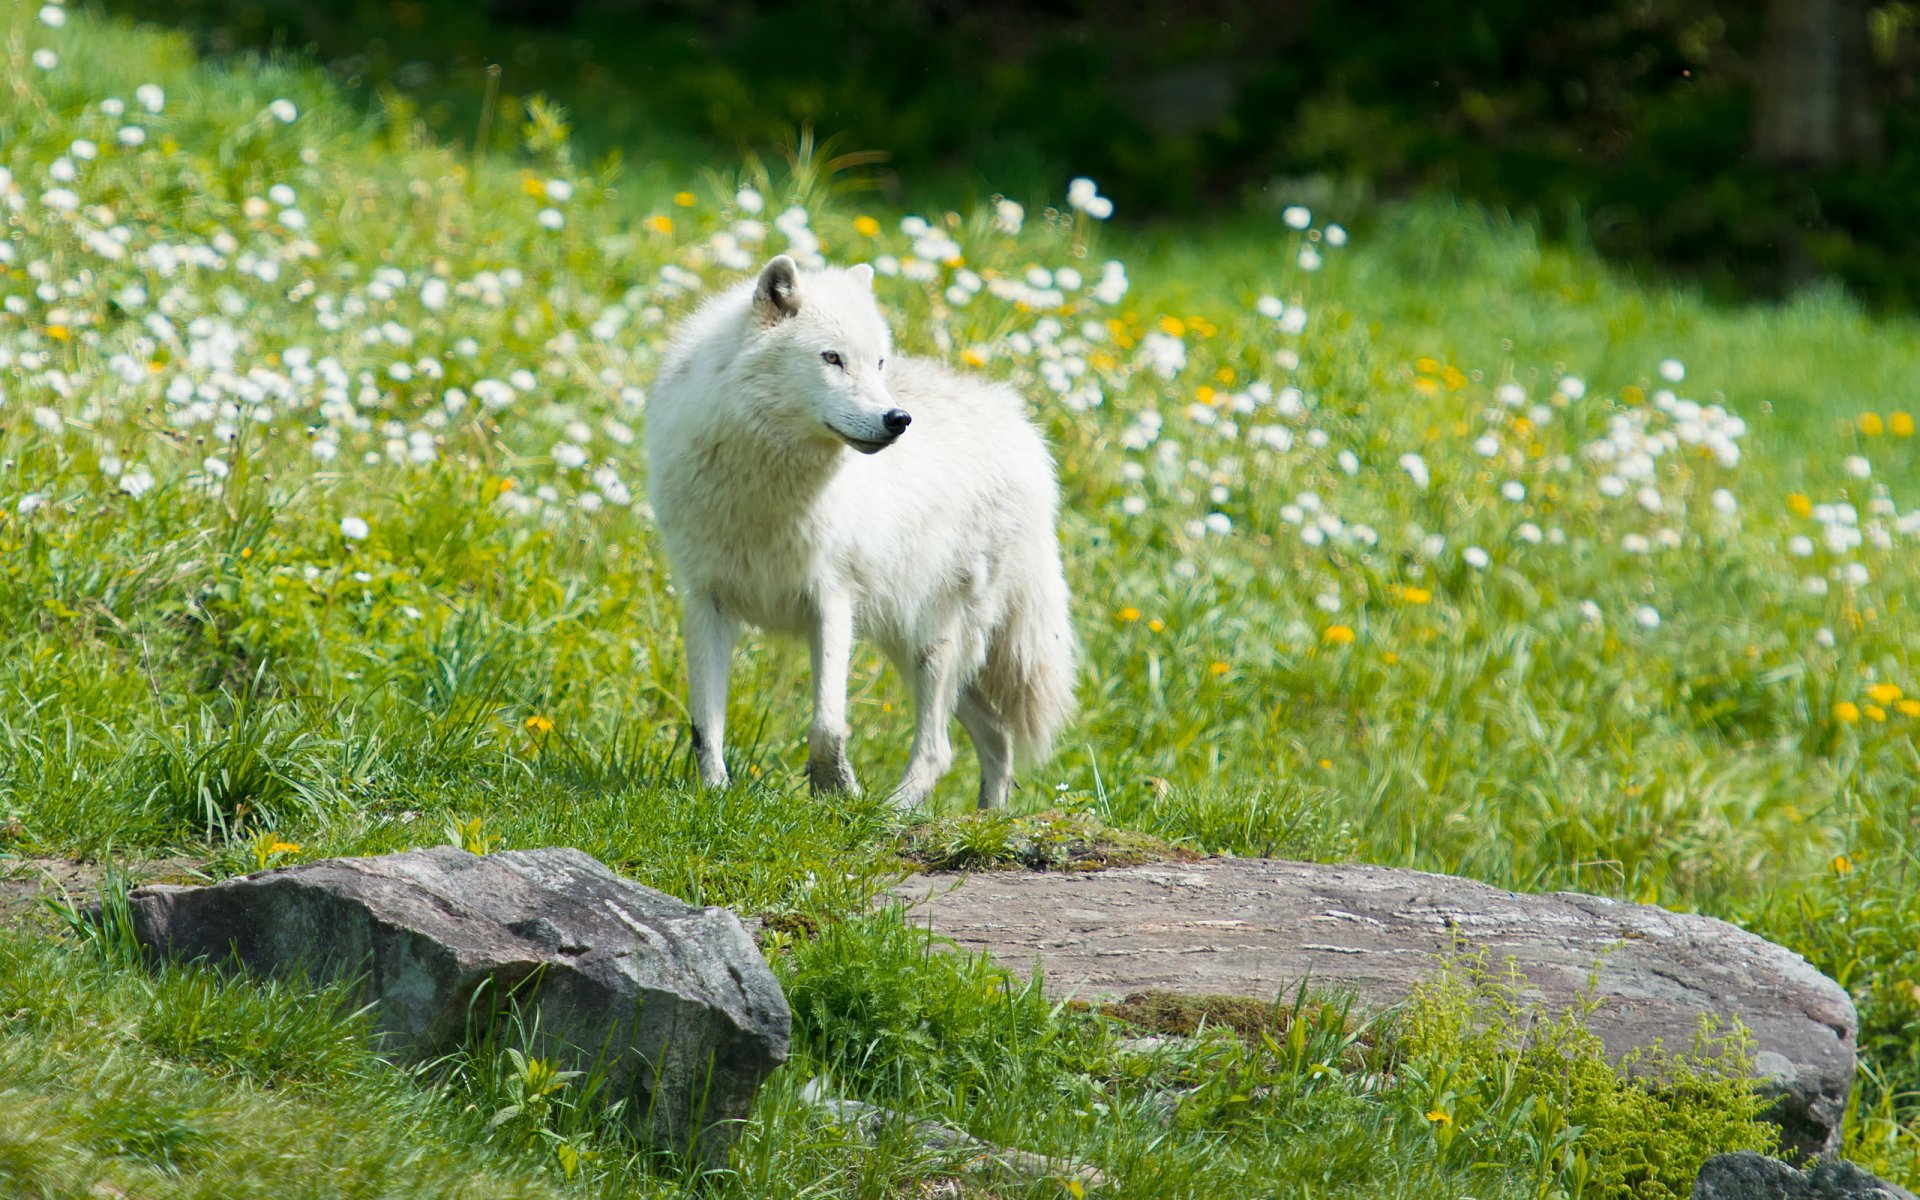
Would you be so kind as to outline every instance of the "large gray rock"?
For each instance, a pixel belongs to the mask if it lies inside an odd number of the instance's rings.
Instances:
[[[1757,1039],[1757,1071],[1781,1099],[1773,1114],[1791,1151],[1826,1154],[1836,1148],[1854,1071],[1856,1016],[1847,993],[1796,954],[1719,920],[1571,893],[1520,895],[1473,881],[1406,870],[1251,859],[1219,859],[1187,864],[1157,864],[1085,873],[1003,872],[912,876],[895,891],[930,928],[969,949],[989,952],[1015,970],[1038,963],[1050,994],[1098,1001],[1153,991],[1275,998],[1306,980],[1315,988],[1352,993],[1362,1009],[1398,1004],[1453,946],[1488,951],[1495,963],[1511,957],[1528,980],[1529,999],[1552,1011],[1583,998],[1597,967],[1591,1027],[1617,1056],[1662,1039],[1670,1050],[1688,1047],[1702,1013],[1741,1020]]]
[[[1752,1152],[1739,1152],[1710,1158],[1698,1174],[1691,1194],[1693,1200],[1916,1200],[1910,1192],[1874,1176],[1849,1162],[1829,1160],[1817,1163],[1810,1171],[1803,1172],[1787,1164]]]
[[[559,1058],[571,1069],[604,1071],[608,1099],[622,1100],[647,1141],[716,1164],[764,1078],[788,1056],[791,1014],[777,982],[739,919],[723,908],[697,908],[625,879],[574,848],[513,851],[480,856],[447,845],[388,856],[317,861],[200,887],[148,886],[130,893],[134,930],[144,946],[173,959],[239,963],[263,974],[299,971],[317,977],[362,976],[363,992],[390,1050],[416,1060],[448,1053],[513,1001],[538,1031],[531,1053]]]

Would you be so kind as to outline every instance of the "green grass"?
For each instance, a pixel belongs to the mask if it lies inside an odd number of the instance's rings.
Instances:
[[[0,348],[0,855],[190,856],[220,872],[455,840],[497,848],[569,843],[682,898],[775,917],[775,956],[799,1015],[798,1060],[774,1080],[719,1189],[743,1195],[893,1196],[952,1168],[893,1142],[863,1148],[806,1113],[807,1080],[1105,1170],[1117,1195],[1603,1195],[1577,1165],[1655,1119],[1625,1093],[1521,1088],[1440,1123],[1408,1073],[1370,1069],[1345,1022],[1295,1023],[1311,1046],[1208,1038],[1144,1062],[1106,1018],[1060,1010],[982,963],[939,952],[869,905],[908,854],[1071,861],[1080,842],[1380,862],[1650,901],[1735,919],[1808,955],[1861,1003],[1864,1065],[1848,1152],[1897,1179],[1920,1177],[1920,890],[1914,887],[1916,624],[1910,381],[1920,369],[1920,330],[1818,294],[1777,309],[1725,310],[1629,280],[1481,212],[1426,205],[1355,214],[1351,245],[1265,223],[1144,231],[1033,211],[1016,237],[977,214],[928,209],[983,276],[1127,262],[1127,296],[947,303],[945,286],[882,278],[901,342],[1018,382],[1054,442],[1065,492],[1064,547],[1086,653],[1081,718],[1014,800],[1026,823],[943,821],[906,839],[880,803],[804,795],[805,651],[750,637],[735,667],[735,788],[709,795],[690,786],[674,596],[643,506],[644,393],[670,322],[697,299],[676,270],[718,283],[746,184],[776,213],[802,204],[834,262],[911,255],[897,212],[864,209],[810,159],[774,176],[686,171],[684,197],[574,163],[557,113],[512,114],[525,149],[477,159],[436,148],[405,120],[358,114],[310,70],[196,63],[177,40],[83,19],[49,30],[26,4],[5,9],[11,88],[0,100],[11,219]],[[270,1171],[315,1194],[671,1193],[701,1187],[563,1094],[538,1122],[487,1123],[527,1087],[508,1060],[479,1053],[411,1075],[367,1057],[329,1000],[190,972],[144,973],[114,947],[29,931],[0,935],[0,1180],[28,1195],[108,1183],[131,1194],[233,1194]],[[1666,357],[1685,361],[1680,393],[1744,418],[1737,463],[1680,444],[1653,463],[1660,512],[1609,492],[1590,445],[1620,418],[1656,436],[1682,423],[1653,402]],[[904,761],[910,719],[900,685],[865,653],[853,669],[854,762],[877,792]],[[1507,1048],[1465,1039],[1433,1061],[1472,1085],[1497,1077]],[[1854,504],[1862,545],[1831,549],[1811,505]],[[1753,1132],[1687,1124],[1690,1101],[1667,1128],[1694,1154]],[[949,819],[973,791],[966,756],[936,798]],[[1257,311],[1268,294],[1308,311],[1296,334]],[[1144,356],[1150,344],[1187,360],[1163,374]],[[139,108],[137,86],[165,88],[162,112]]]

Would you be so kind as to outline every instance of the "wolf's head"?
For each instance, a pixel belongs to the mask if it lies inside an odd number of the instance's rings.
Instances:
[[[890,336],[872,292],[873,269],[865,264],[842,270],[808,271],[803,277],[790,257],[781,254],[768,262],[758,278],[751,303],[753,355],[757,374],[772,387],[765,392],[780,409],[766,414],[804,436],[836,439],[866,454],[874,454],[895,442],[911,423],[911,415],[895,405],[885,382],[885,362],[890,350]]]

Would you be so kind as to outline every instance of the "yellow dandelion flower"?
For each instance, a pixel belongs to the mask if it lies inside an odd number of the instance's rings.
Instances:
[[[1430,357],[1420,357],[1414,364],[1417,371],[1426,374],[1438,374],[1441,370],[1441,364],[1436,360]]]
[[[548,193],[545,183],[532,175],[524,175],[522,181],[523,191],[530,196],[544,199]]]
[[[1414,389],[1422,395],[1431,396],[1437,395],[1440,390],[1440,385],[1436,380],[1423,376],[1416,378],[1413,382]]]
[[[642,226],[650,231],[664,235],[671,235],[674,230],[674,224],[671,218],[665,215],[653,215],[645,219]]]
[[[550,732],[555,728],[554,723],[550,718],[543,715],[528,716],[524,723],[524,727],[528,732],[538,735],[542,735]]]
[[[302,848],[300,844],[283,841],[275,838],[268,847],[268,854],[292,854],[299,853]]]
[[[60,324],[50,324],[45,327],[45,333],[49,337],[62,342],[70,340],[71,333],[67,325]]]
[[[1095,370],[1104,371],[1112,371],[1117,365],[1117,359],[1112,355],[1103,351],[1096,351],[1089,356],[1088,362]]]
[[[1202,338],[1212,338],[1218,333],[1217,327],[1203,317],[1197,316],[1190,316],[1187,320],[1187,324],[1196,335]]]
[[[1894,706],[1895,710],[1905,717],[1920,717],[1920,700],[1904,699],[1897,702]]]
[[[1866,716],[1876,722],[1884,723],[1888,716],[1885,709],[1875,704],[1868,704],[1863,706],[1863,710]]]
[[[1645,391],[1638,386],[1630,385],[1621,389],[1620,397],[1623,403],[1632,406],[1643,404],[1645,397]]]
[[[1125,623],[1130,623],[1138,621],[1142,614],[1138,607],[1129,606],[1119,609],[1115,614],[1115,619]]]
[[[1331,760],[1323,757],[1317,760],[1318,767],[1324,770],[1330,770],[1333,765]]]
[[[1382,660],[1383,664],[1390,666],[1398,664],[1399,656],[1393,652],[1387,652],[1382,655]]]
[[[1215,371],[1215,380],[1224,385],[1232,385],[1237,377],[1233,368],[1224,366]]]
[[[1829,865],[1834,874],[1842,879],[1850,876],[1853,870],[1853,864],[1850,858],[1845,853],[1835,855],[1831,860]]]
[[[1151,632],[1158,633],[1163,631],[1166,627],[1164,622],[1158,618],[1149,619],[1148,627]]]
[[[1857,419],[1857,425],[1862,435],[1873,436],[1881,434],[1885,428],[1883,420],[1879,414],[1872,412],[1866,412],[1859,415]]]
[[[1810,515],[1812,511],[1812,501],[1807,495],[1800,493],[1794,493],[1787,496],[1786,503],[1789,510],[1796,516],[1804,518]]]
[[[1833,705],[1832,713],[1835,719],[1843,723],[1854,723],[1860,719],[1861,713],[1859,706],[1851,701],[1840,701]]]
[[[1882,682],[1867,688],[1867,695],[1875,703],[1881,705],[1891,705],[1902,698],[1903,692],[1899,686],[1891,683]]]
[[[1172,337],[1184,337],[1187,331],[1186,324],[1179,318],[1172,316],[1162,316],[1157,323],[1161,331]]]
[[[1442,382],[1449,391],[1457,390],[1468,381],[1468,377],[1456,368],[1450,365],[1443,368],[1441,375]]]
[[[692,192],[682,191],[675,194],[673,198],[675,204],[680,207],[687,208],[695,207],[697,201],[696,197]]]
[[[1231,668],[1227,662],[1216,660],[1209,664],[1209,671],[1212,675],[1217,676],[1223,675],[1229,672]]]
[[[1330,644],[1341,645],[1351,644],[1355,640],[1356,634],[1352,628],[1344,625],[1332,625],[1325,630],[1323,636],[1324,641]]]
[[[962,352],[962,361],[972,367],[978,368],[985,366],[987,359],[979,348],[970,347]]]
[[[1197,402],[1212,406],[1219,394],[1212,386],[1203,385],[1196,390],[1195,394]]]
[[[854,219],[854,228],[859,235],[870,238],[877,236],[881,230],[880,221],[868,215],[860,215]]]
[[[1888,420],[1888,429],[1894,436],[1903,437],[1912,437],[1915,431],[1915,423],[1913,415],[1905,411],[1893,413]]]
[[[1425,605],[1431,601],[1432,595],[1431,590],[1423,587],[1405,587],[1401,593],[1401,598],[1407,603],[1417,605]]]
[[[1450,1114],[1438,1107],[1425,1112],[1426,1119],[1437,1125],[1446,1126],[1451,1125],[1453,1120]]]
[[[1532,423],[1527,417],[1517,417],[1512,424],[1513,431],[1516,435],[1524,438],[1531,434],[1534,428]]]

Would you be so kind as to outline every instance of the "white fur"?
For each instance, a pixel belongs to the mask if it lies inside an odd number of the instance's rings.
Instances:
[[[709,301],[679,328],[648,405],[649,492],[681,595],[697,764],[709,787],[727,783],[723,754],[728,663],[741,622],[810,640],[814,680],[808,778],[815,791],[859,788],[845,755],[847,661],[855,632],[876,642],[914,685],[917,726],[910,761],[891,799],[902,807],[918,806],[951,764],[950,717],[958,714],[981,759],[981,807],[1004,805],[1015,762],[1041,761],[1071,712],[1076,653],[1055,531],[1058,494],[1050,455],[1014,390],[928,361],[895,356],[865,268],[800,272],[782,255],[749,281]],[[885,413],[909,413],[912,423],[889,445]],[[822,361],[827,350],[841,355],[842,367]]]

